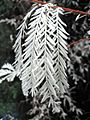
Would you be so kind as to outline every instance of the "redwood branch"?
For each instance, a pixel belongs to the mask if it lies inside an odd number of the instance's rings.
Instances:
[[[67,44],[67,46],[69,49],[70,47],[75,45],[79,43],[80,41],[85,40],[90,40],[90,38],[82,38],[76,41],[71,42],[68,46]]]
[[[75,10],[76,9],[66,8],[62,6],[53,6],[54,8],[57,8],[57,7],[63,8],[64,10],[68,12],[79,13],[79,14],[83,14],[83,15],[90,15],[90,12],[84,12],[85,11]],[[35,2],[40,4],[47,4],[47,2],[44,2],[40,0],[32,0],[31,2]],[[52,7],[52,6],[51,6]]]

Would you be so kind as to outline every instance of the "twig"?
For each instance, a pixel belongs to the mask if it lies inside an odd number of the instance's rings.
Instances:
[[[72,45],[73,46],[77,44],[82,40],[90,40],[90,38],[82,38],[77,41],[74,41],[72,42],[68,45],[67,46],[69,49]]]
[[[86,12],[82,11],[69,8],[67,8],[60,6],[53,6],[53,8],[57,8],[58,7],[62,8],[66,11],[76,13],[87,15],[90,15],[90,12]],[[33,0],[30,2],[35,2],[41,4],[47,4],[47,2],[44,2],[40,0]],[[51,7],[52,7],[52,6],[51,5]]]

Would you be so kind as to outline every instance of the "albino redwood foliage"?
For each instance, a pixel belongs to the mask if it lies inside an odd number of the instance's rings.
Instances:
[[[48,98],[49,102],[50,103],[48,104],[53,106],[54,110],[58,112],[60,109],[58,109],[58,104],[60,104],[59,99],[59,95],[60,95],[64,94],[69,86],[67,82],[67,76],[65,70],[66,70],[66,66],[65,59],[69,60],[68,56],[67,55],[67,44],[65,40],[67,40],[68,33],[65,31],[64,27],[66,27],[66,24],[61,20],[60,16],[64,14],[63,9],[59,8],[55,8],[53,7],[54,5],[50,3],[49,4],[41,5],[37,5],[24,17],[23,22],[18,29],[19,31],[17,35],[17,38],[13,47],[14,48],[15,56],[15,61],[13,65],[15,69],[16,73],[16,74],[20,79],[22,82],[22,89],[24,96],[28,96],[31,92],[32,96],[37,95],[38,91],[42,97],[42,102],[46,101]],[[8,71],[5,71],[7,74],[8,72],[10,68],[6,64],[5,67],[8,68]],[[4,74],[1,72],[0,75],[1,76]],[[12,77],[14,80],[14,74],[13,76],[11,73]],[[4,68],[2,67],[1,71],[2,70]],[[6,77],[2,78],[4,79],[5,78],[6,80]]]

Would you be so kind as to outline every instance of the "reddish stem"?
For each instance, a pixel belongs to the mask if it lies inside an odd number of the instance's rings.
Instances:
[[[69,49],[72,45],[73,46],[77,44],[82,40],[90,40],[90,38],[82,38],[77,41],[74,41],[72,42],[68,45],[67,46]]]
[[[90,12],[86,12],[82,11],[69,8],[67,8],[60,6],[53,6],[53,8],[57,8],[58,7],[62,8],[66,11],[76,13],[87,15],[90,15]],[[47,2],[44,2],[40,0],[32,0],[32,2],[36,2],[42,4],[47,4]],[[51,7],[52,7],[52,6],[51,5]]]

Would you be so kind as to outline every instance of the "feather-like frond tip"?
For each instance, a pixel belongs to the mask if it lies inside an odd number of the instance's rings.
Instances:
[[[18,27],[19,32],[18,32],[16,41],[13,47],[14,48],[15,56],[15,60],[14,64],[13,64],[18,77],[22,80],[22,90],[24,95],[27,96],[31,93],[33,97],[33,95],[37,95],[38,91],[42,97],[42,103],[43,101],[44,103],[47,98],[49,100],[49,104],[51,104],[54,106],[54,110],[59,111],[58,107],[59,101],[58,103],[59,98],[58,94],[64,94],[69,86],[67,82],[67,76],[65,70],[66,70],[66,66],[65,59],[69,60],[68,56],[67,55],[67,44],[65,40],[67,39],[68,34],[64,28],[67,25],[61,20],[60,16],[64,14],[63,9],[50,7],[54,5],[50,3],[49,4],[41,5],[37,5],[29,12],[28,12],[19,28]],[[2,80],[7,79],[8,81],[12,81],[15,76],[15,73],[13,68],[8,64],[5,65],[7,66],[4,65],[0,71],[0,76],[4,76]],[[8,68],[4,70],[4,67]]]
[[[42,100],[43,103],[48,98],[51,100],[50,101],[58,99],[57,91],[62,94],[66,92],[66,91],[69,86],[67,82],[65,69],[66,71],[66,66],[65,59],[69,60],[68,56],[67,55],[67,44],[65,40],[67,39],[68,34],[64,28],[64,25],[66,28],[66,24],[61,20],[60,15],[63,15],[63,9],[59,8],[49,7],[54,5],[50,3],[48,4],[47,4],[39,6],[35,6],[25,17],[23,22],[19,28],[20,30],[17,36],[17,39],[15,43],[14,48],[16,55],[16,60],[15,62],[16,70],[18,69],[20,73],[20,78],[22,81],[22,89],[25,96],[28,96],[29,93],[32,93],[32,97],[34,95],[39,91],[43,97]],[[22,39],[24,39],[23,41],[22,43]]]
[[[0,72],[0,82],[1,84],[4,80],[8,80],[8,82],[9,82],[13,81],[16,75],[16,73],[12,65],[8,63],[6,64],[4,64],[1,69]]]

